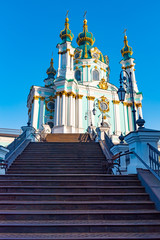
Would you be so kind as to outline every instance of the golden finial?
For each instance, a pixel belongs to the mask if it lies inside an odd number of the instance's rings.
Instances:
[[[51,63],[50,61],[50,66],[53,67],[53,53],[52,51]]]
[[[69,10],[67,10],[66,17],[65,21],[68,22],[69,22],[68,14]]]
[[[126,33],[127,29],[124,29],[123,34],[124,32],[124,39],[127,40],[127,36]]]

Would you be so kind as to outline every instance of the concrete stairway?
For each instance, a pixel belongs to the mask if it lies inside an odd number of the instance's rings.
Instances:
[[[160,239],[160,212],[156,211],[153,203],[138,179],[136,175],[124,176],[115,176],[105,174],[105,169],[103,163],[105,159],[98,143],[90,142],[46,142],[44,143],[30,143],[24,151],[14,162],[5,176],[0,176],[0,239],[29,239],[44,239],[75,240],[112,239]]]

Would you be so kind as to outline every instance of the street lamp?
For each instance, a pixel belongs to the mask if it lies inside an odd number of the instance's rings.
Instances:
[[[132,109],[134,124],[134,132],[136,129],[136,113],[134,99],[133,87],[132,80],[131,75],[132,77],[132,73],[128,74],[128,72],[124,70],[123,69],[120,73],[120,86],[117,92],[119,99],[119,101],[123,102],[124,101],[126,92],[123,86],[124,85],[128,87],[127,81],[127,79],[129,84],[130,90],[130,92],[132,104]],[[122,75],[122,73],[124,73],[125,71],[126,76]]]

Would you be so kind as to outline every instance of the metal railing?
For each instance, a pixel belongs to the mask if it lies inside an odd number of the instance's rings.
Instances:
[[[159,151],[151,145],[148,143],[149,149],[149,154],[150,168],[154,170],[154,173],[155,171],[157,175],[160,176],[160,151]]]
[[[108,138],[110,137],[104,132],[105,139],[105,143],[106,143],[109,149],[111,149],[114,145],[111,139],[112,138]]]
[[[7,146],[7,148],[9,151],[10,152],[6,154],[6,158],[21,144],[26,138],[26,131],[24,132],[19,136],[16,138],[15,138],[13,142]]]
[[[122,154],[121,153],[114,156],[112,157],[116,157],[114,159],[115,162],[116,158],[119,162],[117,163],[119,163],[119,167],[121,166],[120,159],[122,156],[126,156],[132,154],[134,154],[137,158],[146,168],[147,169],[160,181],[160,177],[158,169],[160,169],[160,165],[159,161],[157,164],[157,158],[155,159],[151,154],[150,166],[136,153],[133,151],[129,151],[131,152],[127,152]],[[159,157],[160,152],[155,148],[149,144],[148,145],[150,146],[150,150],[156,152],[158,155]],[[150,154],[149,157],[150,159]],[[114,168],[114,165],[113,166]]]
[[[21,129],[14,129],[4,128],[0,128],[0,134],[8,134],[19,135],[23,132],[22,131]]]

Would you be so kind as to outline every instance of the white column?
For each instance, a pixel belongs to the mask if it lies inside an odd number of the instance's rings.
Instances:
[[[139,114],[141,117],[142,118],[143,118],[142,109],[141,105],[140,107],[138,107]]]
[[[72,95],[73,94],[69,93],[69,126],[72,126],[72,116],[73,106]]]
[[[78,100],[78,111],[77,109],[78,113],[78,128],[81,128],[79,129],[83,128],[82,123],[82,101],[83,95],[78,95],[77,102]]]
[[[71,63],[70,70],[73,70],[73,56],[71,56]]]
[[[125,130],[127,134],[129,132],[128,128],[128,124],[127,113],[127,107],[125,103],[123,105],[124,109],[124,113],[125,123]]]
[[[31,124],[36,130],[37,128],[38,114],[39,106],[38,99],[39,101],[39,96],[34,96],[33,99],[33,105],[32,120]]]
[[[73,101],[73,105],[72,116],[72,123],[74,128],[75,126],[75,96],[73,96],[72,101]]]
[[[120,123],[121,119],[120,118],[119,105],[119,101],[115,100],[113,100],[115,111],[115,134],[119,136],[121,133],[121,128]]]
[[[45,98],[44,97],[40,97],[40,108],[39,121],[39,127],[41,130],[43,123],[43,117],[44,113],[43,115],[44,104],[44,100]]]
[[[85,66],[83,66],[83,82],[87,80],[86,78],[85,71]]]
[[[61,63],[61,54],[59,54],[59,59],[58,72],[58,76],[60,76]]]
[[[58,93],[56,101],[56,126],[60,125],[59,124],[59,116],[60,102],[60,97]]]
[[[67,51],[66,56],[66,66],[67,72],[70,68],[70,58],[69,51]]]
[[[58,125],[56,124],[57,114],[57,97],[55,100],[55,104],[54,117],[54,126]]]
[[[90,70],[90,65],[87,66],[88,74],[88,81],[90,82],[91,81]]]
[[[66,125],[66,120],[65,115],[66,117],[65,111],[66,110],[65,106],[66,108],[65,104],[66,106],[65,101],[66,95],[65,97],[65,92],[63,92],[62,95],[61,102],[62,100],[61,105],[61,125]]]
[[[132,113],[132,108],[129,104],[128,108],[129,120],[130,131],[133,131],[133,126]]]
[[[117,120],[116,113],[117,115],[116,110],[116,104],[114,104],[114,99],[113,101],[114,115],[114,131],[116,136],[117,130]]]

